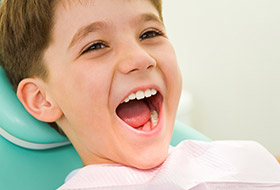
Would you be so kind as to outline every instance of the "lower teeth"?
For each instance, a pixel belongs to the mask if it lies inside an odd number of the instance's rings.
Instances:
[[[158,112],[154,110],[152,111],[151,112],[150,118],[152,125],[151,127],[153,128],[157,125],[159,117],[158,113],[156,113]]]

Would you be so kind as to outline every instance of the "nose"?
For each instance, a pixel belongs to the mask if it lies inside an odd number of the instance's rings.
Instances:
[[[128,73],[143,71],[151,69],[155,67],[156,65],[156,60],[149,54],[148,50],[147,50],[139,44],[135,43],[134,45],[126,46],[119,51],[118,68],[119,71],[124,74],[130,74]]]

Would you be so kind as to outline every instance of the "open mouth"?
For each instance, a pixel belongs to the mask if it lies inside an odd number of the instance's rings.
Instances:
[[[159,119],[159,115],[161,110],[163,99],[162,95],[154,89],[150,89],[152,90],[146,90],[145,92],[141,91],[138,91],[135,93],[130,94],[125,100],[124,102],[123,102],[117,107],[116,112],[119,118],[121,119],[127,124],[133,128],[138,130],[141,131],[151,131],[157,126]]]

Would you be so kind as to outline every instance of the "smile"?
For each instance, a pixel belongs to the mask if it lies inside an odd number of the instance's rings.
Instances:
[[[128,125],[136,130],[145,132],[152,131],[158,125],[159,121],[159,116],[161,109],[163,98],[161,94],[156,90],[153,88],[151,89],[146,89],[145,91],[139,90],[128,95],[122,103],[117,107],[116,112],[119,118],[125,122]]]

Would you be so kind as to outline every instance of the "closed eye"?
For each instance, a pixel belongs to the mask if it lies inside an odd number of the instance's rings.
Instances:
[[[93,43],[89,46],[84,49],[86,50],[83,50],[81,54],[87,53],[87,52],[91,51],[95,51],[106,48],[106,47],[110,47],[108,45],[101,41],[97,41]]]
[[[159,36],[163,36],[164,34],[164,33],[158,30],[152,29],[147,31],[146,31],[142,34],[141,35],[139,38],[140,41],[142,41],[146,39],[153,38]]]

